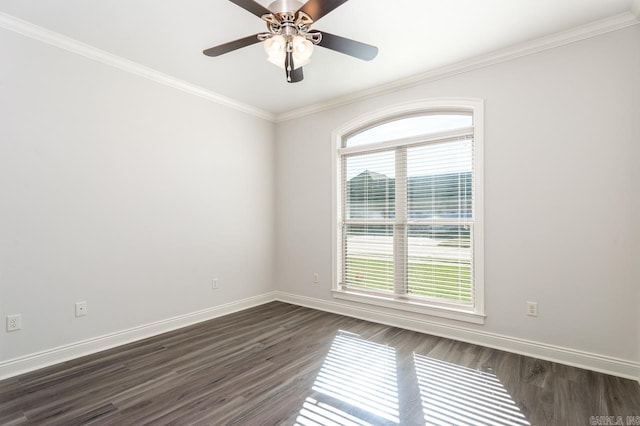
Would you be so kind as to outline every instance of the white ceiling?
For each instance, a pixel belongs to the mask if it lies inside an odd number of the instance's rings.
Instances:
[[[215,92],[275,114],[314,104],[445,66],[466,59],[630,11],[633,0],[350,0],[319,21],[314,28],[378,46],[381,52],[373,61],[367,62],[317,47],[310,63],[304,68],[305,80],[295,84],[286,83],[283,71],[267,62],[261,45],[257,44],[216,58],[204,56],[201,50],[244,36],[264,31],[266,27],[260,19],[227,0],[0,0],[0,11]],[[258,0],[263,6],[269,6],[270,0]]]

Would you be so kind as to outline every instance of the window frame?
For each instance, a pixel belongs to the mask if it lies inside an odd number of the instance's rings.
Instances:
[[[332,133],[332,291],[334,298],[444,318],[483,324],[485,319],[484,292],[484,159],[483,151],[484,141],[484,103],[482,99],[466,98],[437,98],[408,102],[389,106],[358,117],[336,128]],[[440,302],[401,298],[393,295],[341,288],[341,242],[339,238],[342,219],[342,181],[341,158],[352,148],[343,148],[343,142],[350,136],[386,123],[419,115],[452,113],[453,112],[472,114],[473,120],[474,192],[474,223],[472,235],[472,250],[473,302],[471,306],[458,306]],[[429,138],[429,133],[418,136],[378,142],[363,146],[354,146],[353,151],[384,149],[400,142],[409,144]],[[441,135],[448,132],[444,131],[436,134]],[[455,134],[459,129],[450,132]]]

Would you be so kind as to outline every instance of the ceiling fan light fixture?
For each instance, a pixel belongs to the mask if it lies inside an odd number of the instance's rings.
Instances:
[[[285,58],[286,54],[286,39],[281,35],[274,35],[264,41],[264,48],[268,56],[267,60],[273,64],[283,69],[284,69]]]
[[[293,37],[291,42],[286,41],[290,36],[286,37],[281,35],[274,35],[264,41],[264,48],[268,56],[267,60],[280,68],[285,69],[286,54],[289,50],[293,55],[293,59],[294,69],[297,69],[310,63],[310,58],[313,52],[313,43],[308,40],[304,37],[298,35]]]
[[[264,48],[266,52],[269,57],[277,57],[281,55],[284,57],[285,52],[286,44],[287,43],[285,39],[282,35],[274,35],[264,41]]]
[[[312,42],[303,37],[299,35],[293,38],[293,52],[295,61],[309,61],[311,56],[313,52],[314,46]]]
[[[285,69],[284,65],[285,61],[285,53],[281,56],[276,55],[268,56],[267,61],[277,66],[282,69]]]
[[[302,67],[309,63],[314,50],[315,45],[364,60],[372,60],[378,53],[377,47],[325,32],[311,31],[312,24],[344,3],[349,0],[275,0],[268,8],[254,0],[229,0],[233,3],[263,20],[267,27],[267,31],[218,45],[203,51],[206,56],[216,57],[229,52],[261,42],[267,54],[267,60],[286,71],[287,81],[291,83],[303,81]]]

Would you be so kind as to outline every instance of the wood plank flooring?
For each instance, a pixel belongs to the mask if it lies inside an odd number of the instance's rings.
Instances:
[[[303,425],[423,425],[427,424],[583,425],[606,421],[640,422],[640,386],[637,382],[513,354],[282,303],[275,302],[20,376],[0,382],[0,425]]]

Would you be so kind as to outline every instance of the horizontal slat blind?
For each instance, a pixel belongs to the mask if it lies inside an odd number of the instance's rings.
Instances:
[[[395,159],[393,150],[375,153],[345,157],[346,165],[345,169],[346,177],[346,218],[363,220],[372,219],[393,219],[395,215]]]
[[[347,178],[344,196],[345,216],[349,223],[343,224],[343,268],[345,285],[380,291],[393,291],[393,221],[395,217],[395,157],[393,151],[381,152],[344,157],[344,172]]]
[[[473,260],[472,245],[474,220],[473,127],[469,127],[468,116],[461,116],[461,126],[455,138],[448,133],[440,140],[428,137],[421,143],[415,138],[405,145],[379,143],[381,139],[376,139],[372,151],[366,151],[365,146],[358,140],[359,150],[345,150],[341,153],[342,169],[342,203],[341,244],[342,288],[391,294],[397,297],[427,299],[459,305],[473,305]],[[448,124],[456,121],[447,116]]]
[[[393,238],[393,225],[345,225],[345,262],[344,266],[346,283],[350,286],[355,286],[372,290],[393,291],[394,285]]]
[[[467,225],[449,226],[410,226],[408,233],[408,294],[413,295],[448,299],[464,303],[470,303],[472,299],[471,274],[470,235],[471,226]]]
[[[407,291],[409,295],[449,300],[464,304],[472,303],[472,295],[471,271],[472,265],[471,240],[473,221],[473,172],[472,141],[469,137],[458,140],[435,144],[407,148],[406,162],[407,178],[407,202],[408,218],[412,224],[408,227],[407,240]]]

